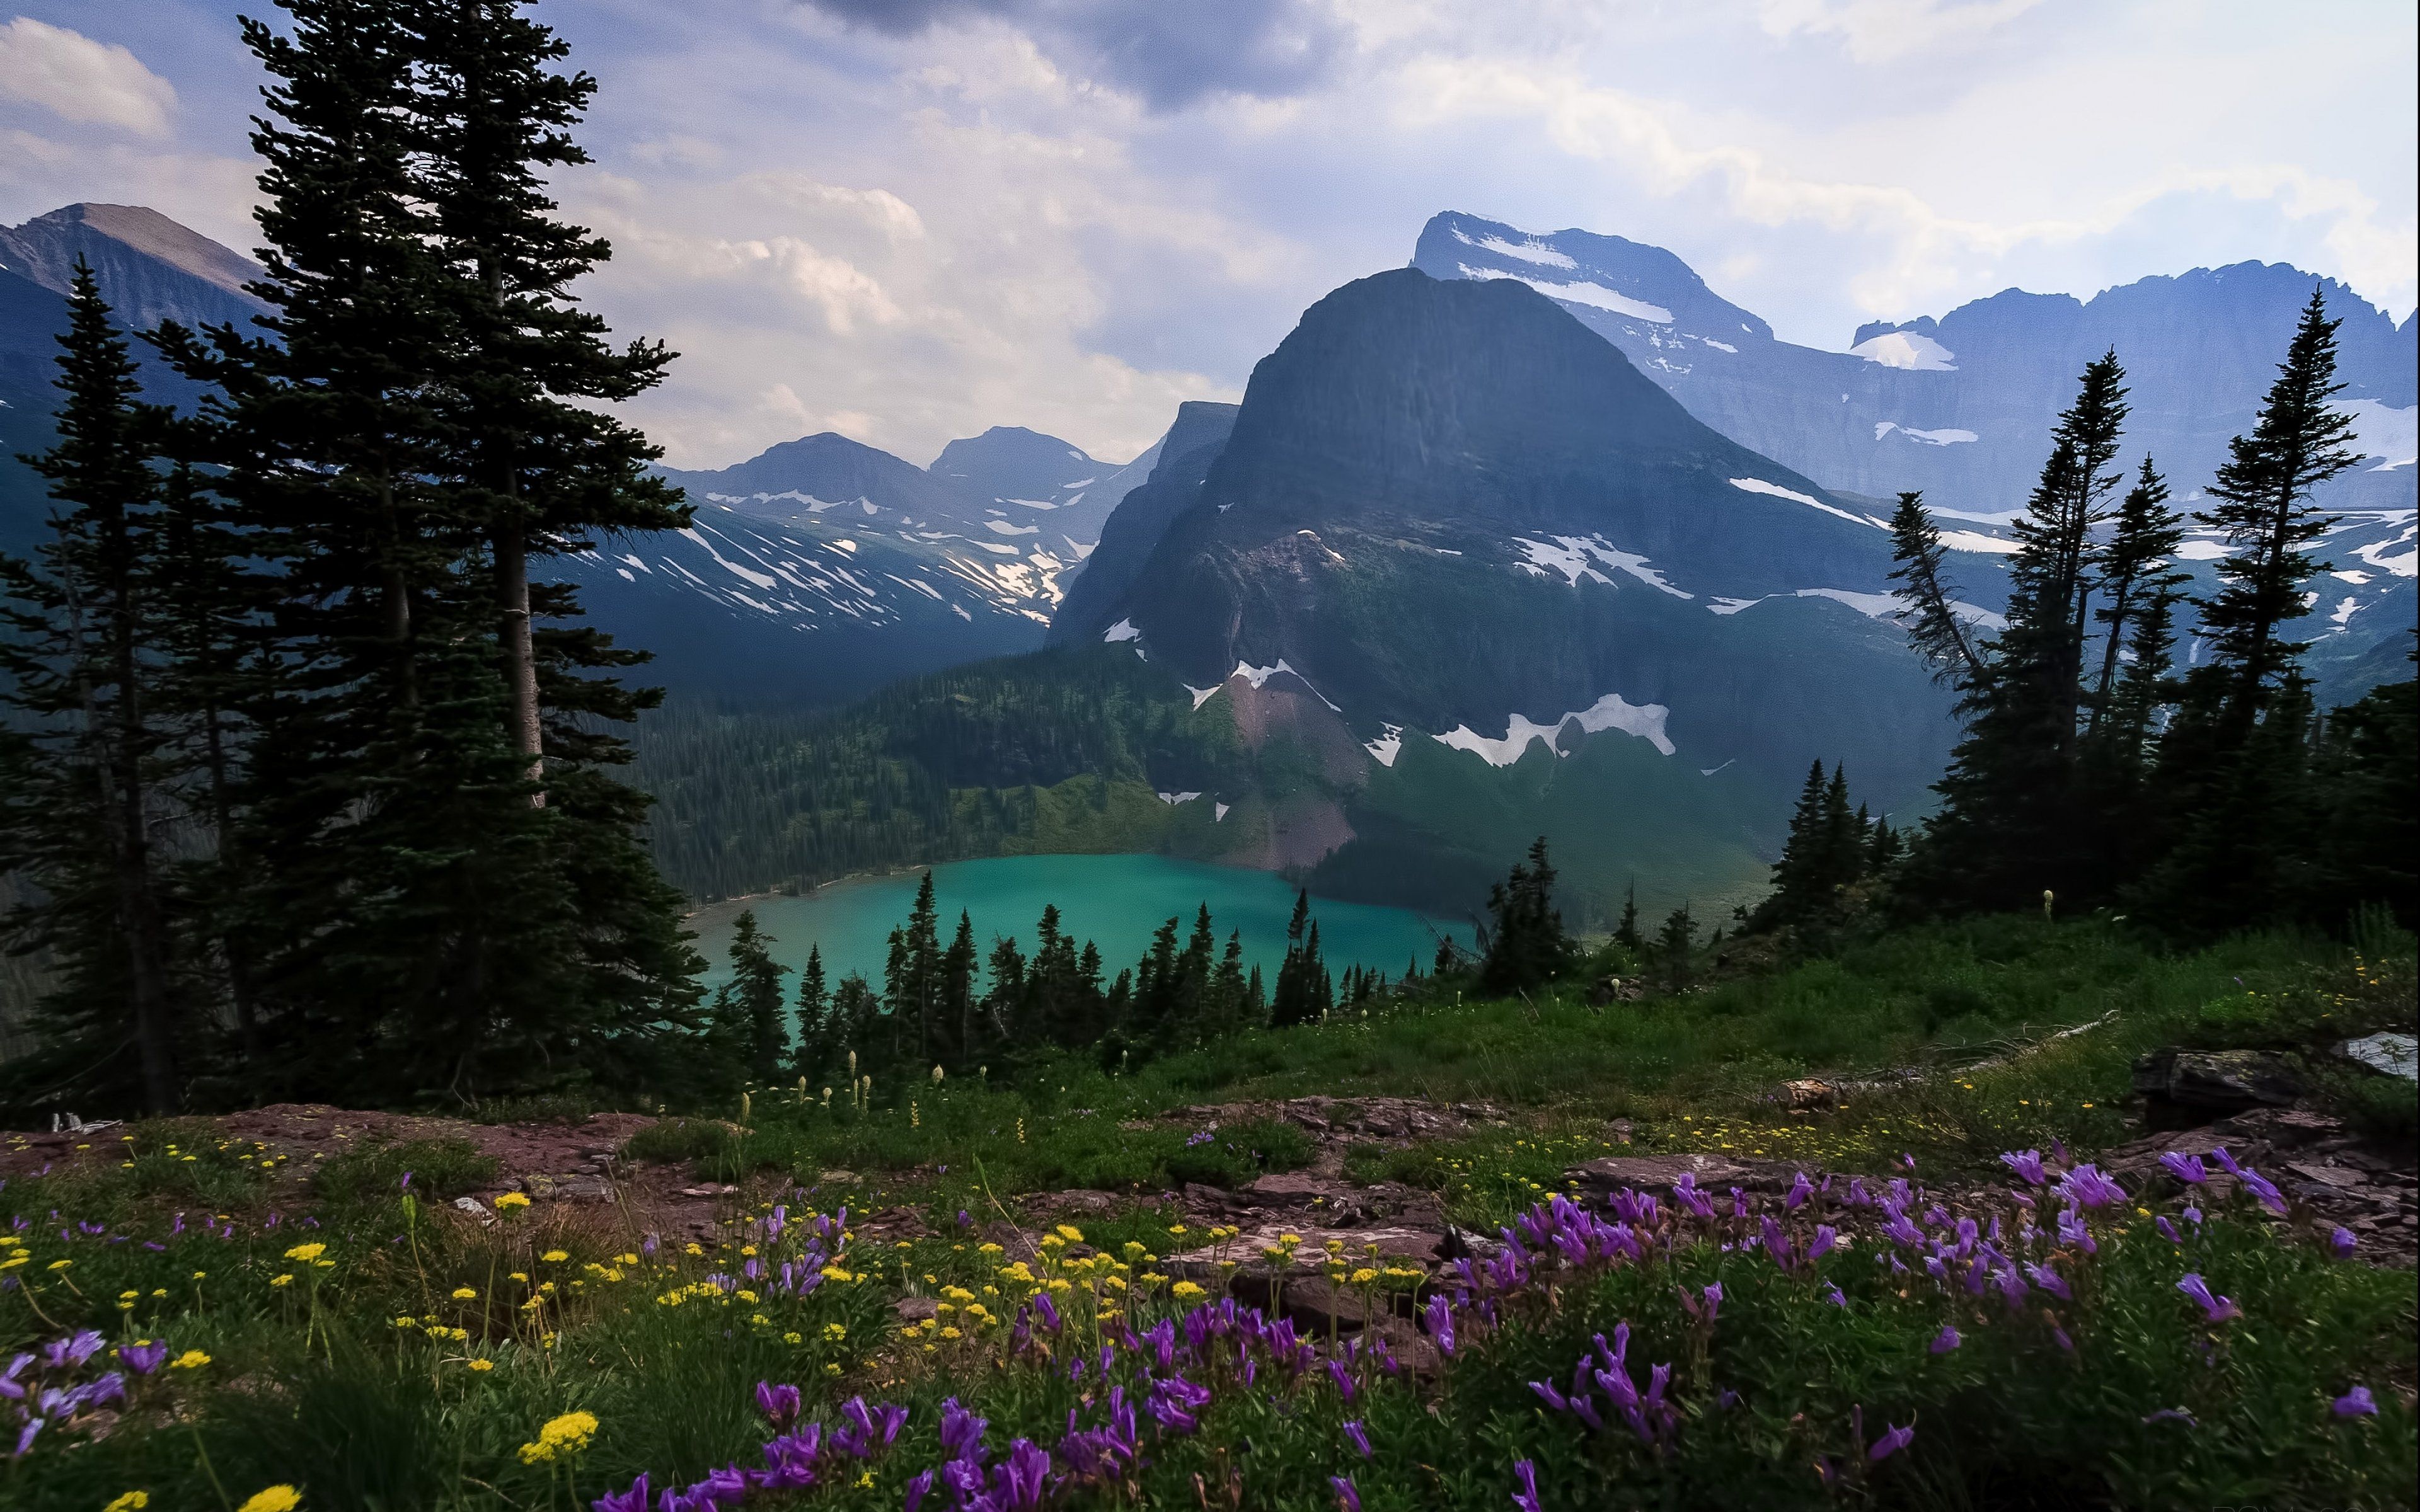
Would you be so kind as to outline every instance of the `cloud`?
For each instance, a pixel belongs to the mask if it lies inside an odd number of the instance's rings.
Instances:
[[[812,8],[893,38],[916,37],[937,26],[987,21],[1007,24],[1026,34],[1059,65],[1140,97],[1155,110],[1178,110],[1217,94],[1283,100],[1320,85],[1348,52],[1349,33],[1342,23],[1314,0],[1212,0],[1209,4],[1167,0],[804,0]]]
[[[74,31],[21,15],[0,28],[0,96],[36,105],[71,123],[116,127],[152,139],[166,135],[178,95],[168,82],[149,70],[126,47],[100,42]]]
[[[1784,39],[1799,34],[1838,36],[1852,58],[1860,63],[1883,63],[1980,38],[2035,8],[2040,0],[1763,0],[1759,19],[1767,35]]]

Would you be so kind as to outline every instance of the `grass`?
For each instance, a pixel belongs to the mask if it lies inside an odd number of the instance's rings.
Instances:
[[[2065,1139],[2079,1150],[2130,1133],[2118,1113],[2134,1055],[2157,1042],[2261,1046],[2287,1056],[2346,1114],[2409,1139],[2411,1092],[2336,1068],[2325,1045],[2413,1019],[2409,942],[2349,949],[2270,936],[2170,956],[2107,923],[2009,919],[1912,932],[1824,961],[1637,1004],[1433,1002],[1171,1056],[1127,1077],[1050,1066],[1016,1087],[918,1084],[867,1109],[759,1092],[743,1120],[666,1119],[625,1151],[737,1183],[718,1229],[692,1248],[615,1209],[503,1205],[484,1227],[445,1203],[496,1174],[460,1140],[361,1147],[320,1163],[300,1205],[262,1148],[190,1120],[127,1130],[122,1162],[70,1165],[0,1186],[0,1361],[86,1328],[208,1360],[135,1378],[123,1414],[62,1414],[0,1472],[0,1504],[99,1508],[137,1489],[157,1507],[232,1508],[266,1485],[297,1484],[305,1510],[579,1506],[642,1473],[680,1486],[732,1459],[759,1465],[758,1380],[798,1381],[820,1422],[858,1392],[910,1409],[900,1443],[795,1504],[898,1508],[910,1473],[939,1463],[941,1399],[956,1395],[991,1420],[990,1451],[1100,1422],[1109,1383],[1142,1402],[1172,1370],[1213,1389],[1190,1430],[1142,1417],[1145,1460],[1115,1485],[1067,1485],[1065,1504],[1243,1505],[1326,1512],[1343,1473],[1367,1508],[1504,1507],[1526,1459],[1547,1506],[1697,1505],[1752,1496],[1777,1505],[2410,1505],[2414,1466],[2412,1276],[2330,1259],[2293,1227],[2237,1210],[2167,1239],[2125,1207],[2096,1214],[2097,1255],[2045,1239],[2025,1252],[2071,1268],[2076,1297],[2013,1307],[1855,1247],[1793,1271],[1768,1262],[1753,1227],[1678,1228],[1639,1260],[1478,1286],[1442,1374],[1397,1377],[1350,1355],[1351,1401],[1326,1370],[1264,1354],[1249,1391],[1215,1360],[1094,1359],[1105,1337],[1192,1309],[1162,1257],[1210,1241],[1157,1197],[1180,1180],[1233,1185],[1309,1161],[1311,1144],[1283,1119],[1173,1111],[1324,1091],[1492,1100],[1515,1115],[1451,1140],[1351,1147],[1348,1174],[1420,1184],[1479,1232],[1527,1215],[1627,1117],[1637,1149],[1700,1148],[1877,1174],[1909,1152],[1933,1180],[1993,1169],[1997,1151]],[[1530,1391],[1625,1322],[1637,1372],[1669,1361],[1677,1424],[1651,1445],[1625,1428],[1591,1434]],[[916,1213],[901,1238],[822,1250],[842,1278],[787,1296],[759,1277],[800,1250],[804,1213],[840,1206]],[[1765,1095],[1781,1077],[1818,1072],[1877,1080],[1836,1113],[1793,1116]],[[1066,1186],[1109,1194],[1053,1239],[1016,1195]],[[593,1442],[553,1459],[523,1455],[547,1422],[579,1411],[597,1419]],[[2244,1313],[2213,1325],[2175,1287],[2189,1268]],[[1674,1298],[1720,1280],[1719,1322],[1693,1321]],[[1912,1420],[1914,1443],[1870,1465],[1859,1444]],[[95,1379],[110,1354],[71,1369],[28,1366],[48,1386]],[[1037,1288],[1059,1299],[1063,1335],[1021,1304]],[[2328,1405],[2360,1384],[2379,1413],[2339,1418]],[[905,1333],[892,1304],[905,1296],[943,1310]],[[997,1243],[1044,1242],[1021,1277]],[[1350,1418],[1378,1448],[1365,1460],[1341,1437]],[[1812,1219],[1778,1213],[1803,1246]],[[1932,1353],[1945,1324],[1966,1342]]]

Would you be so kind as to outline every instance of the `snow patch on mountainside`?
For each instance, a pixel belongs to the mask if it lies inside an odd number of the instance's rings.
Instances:
[[[1895,368],[1918,371],[1955,371],[1954,353],[1931,338],[1911,332],[1894,332],[1875,336],[1852,347],[1851,354],[1879,364]]]
[[[2013,555],[2022,549],[2021,544],[2015,541],[1973,531],[1940,532],[1940,543],[1948,549],[1959,551]],[[2180,555],[2191,555],[2189,551],[2180,551]]]
[[[1629,298],[1601,285],[1590,282],[1557,283],[1503,270],[1460,265],[1459,271],[1468,279],[1511,279],[1521,282],[1547,297],[1569,303],[1579,304],[1659,324],[1668,324],[1674,319],[1670,309]]]
[[[1457,228],[1453,233],[1457,239],[1484,250],[1535,264],[1571,270],[1578,266],[1571,256],[1549,244],[1534,239],[1517,242],[1495,236],[1487,236],[1475,239]]]
[[[1402,748],[1404,726],[1388,723],[1382,725],[1382,733],[1378,738],[1365,744],[1364,748],[1383,766],[1392,766]]]
[[[2352,420],[2358,445],[2366,456],[2381,459],[2370,471],[2388,471],[2420,462],[2420,406],[2390,407],[2373,399],[2336,401],[2335,408]]]
[[[1342,714],[1342,709],[1320,693],[1298,670],[1293,668],[1281,657],[1270,667],[1255,667],[1239,660],[1229,678],[1242,677],[1256,690],[1262,688],[1271,677],[1280,672],[1293,676],[1332,711]]]
[[[1675,586],[1650,565],[1648,558],[1614,548],[1599,534],[1586,537],[1554,536],[1544,542],[1526,537],[1515,537],[1512,544],[1523,550],[1528,560],[1514,564],[1518,569],[1541,576],[1560,573],[1568,586],[1576,586],[1584,578],[1610,585],[1610,581],[1590,564],[1591,560],[1629,575],[1674,596],[1690,600],[1694,595]]]
[[[1538,723],[1516,712],[1508,717],[1508,733],[1502,738],[1486,738],[1465,725],[1433,738],[1450,748],[1470,751],[1496,767],[1510,766],[1520,759],[1532,741],[1544,739],[1549,750],[1559,757],[1570,754],[1556,744],[1566,725],[1575,722],[1588,733],[1617,730],[1649,741],[1664,755],[1670,756],[1677,750],[1665,730],[1669,708],[1661,704],[1631,705],[1618,694],[1608,694],[1587,708],[1567,713],[1549,723]]]
[[[1105,642],[1113,643],[1136,640],[1140,638],[1141,632],[1132,624],[1131,620],[1123,618],[1105,631],[1103,638]]]
[[[1874,438],[1877,441],[1895,432],[1921,444],[1940,446],[1974,442],[1979,440],[1978,433],[1962,428],[1948,427],[1934,429],[1923,429],[1900,425],[1895,422],[1884,421],[1875,424]]]
[[[1728,480],[1731,486],[1745,491],[1784,499],[1809,506],[1851,522],[1875,528],[1875,521],[1824,502],[1806,494],[1759,479],[1747,478],[1732,478]]]

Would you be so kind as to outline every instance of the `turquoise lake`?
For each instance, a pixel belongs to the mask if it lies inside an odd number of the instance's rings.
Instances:
[[[944,944],[965,910],[984,952],[1000,934],[1014,936],[1030,954],[1036,922],[1047,903],[1059,905],[1065,933],[1099,945],[1107,977],[1132,964],[1147,949],[1153,932],[1171,915],[1180,917],[1180,945],[1202,903],[1208,904],[1222,947],[1229,931],[1239,930],[1245,957],[1273,980],[1297,890],[1274,873],[1140,855],[1049,855],[963,861],[933,868]],[[706,980],[710,986],[728,975],[727,949],[734,918],[744,909],[753,909],[761,928],[774,939],[774,959],[795,968],[804,963],[811,946],[819,947],[830,983],[854,970],[879,987],[889,934],[908,918],[921,872],[834,882],[805,896],[755,898],[709,905],[689,920],[710,964]],[[1443,933],[1468,949],[1475,935],[1470,923],[1397,908],[1312,897],[1325,958],[1337,975],[1355,964],[1397,976],[1413,961],[1426,971]]]

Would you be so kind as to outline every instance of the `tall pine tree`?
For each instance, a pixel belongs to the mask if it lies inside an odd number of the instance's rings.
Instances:
[[[26,1091],[130,1094],[157,1115],[182,1103],[178,1039],[193,1027],[178,1011],[167,861],[159,837],[171,817],[163,793],[173,740],[164,688],[173,674],[159,654],[168,581],[160,479],[149,465],[160,419],[140,403],[135,366],[89,268],[79,259],[73,278],[70,329],[61,338],[57,443],[34,462],[55,504],[38,563],[0,558],[0,873],[22,872],[40,891],[0,922],[18,949],[48,948],[58,981],[41,1003],[50,1048]]]

